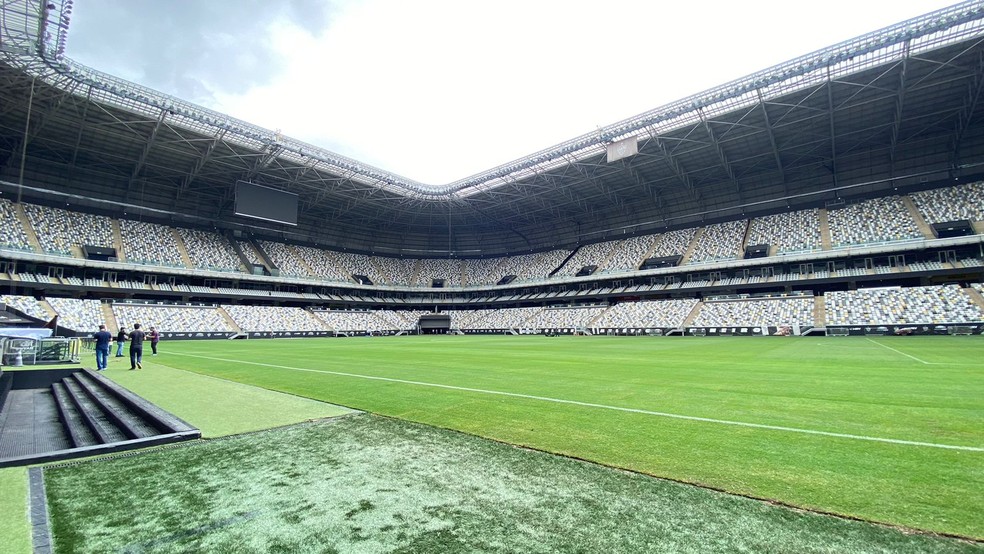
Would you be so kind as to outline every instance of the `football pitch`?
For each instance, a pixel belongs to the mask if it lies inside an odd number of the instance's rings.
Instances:
[[[109,376],[195,424],[180,408],[207,390],[185,390],[158,398],[140,385],[157,369],[175,368],[392,417],[348,416],[325,434],[352,427],[352,434],[367,433],[356,421],[375,421],[385,439],[366,439],[363,445],[392,444],[379,467],[396,465],[422,429],[445,435],[415,439],[423,442],[447,440],[449,454],[473,439],[448,430],[494,440],[484,458],[493,469],[497,456],[544,456],[520,450],[497,454],[496,448],[516,445],[634,472],[620,476],[634,482],[649,475],[803,509],[938,534],[984,539],[984,344],[979,337],[712,338],[672,337],[409,336],[365,338],[163,342],[161,356],[148,360],[143,372],[109,372]],[[600,478],[575,460],[563,459],[555,469],[530,469],[530,488],[559,519],[549,524],[563,534],[564,521],[575,522],[557,482],[587,498],[591,480],[610,480],[610,471]],[[769,524],[721,520],[715,510],[695,511],[684,493],[678,493],[678,515],[660,514],[661,521],[693,520],[695,525],[742,525],[768,534]],[[470,454],[454,454],[430,468],[435,479],[482,482],[490,477],[459,477]],[[208,532],[248,524],[261,512],[232,508],[198,526]],[[297,435],[285,448],[291,464],[317,463],[307,444],[315,427],[280,432]],[[64,496],[99,497],[98,491],[78,492],[75,478],[57,476],[83,470],[83,465],[48,472],[54,488]],[[596,488],[597,497],[624,498],[623,508],[607,503],[601,520],[647,502],[617,488]],[[70,502],[61,504],[49,490],[56,533],[78,524]],[[453,515],[430,513],[435,552],[458,543],[440,542]],[[741,518],[763,507],[793,514],[801,513],[740,498],[732,507]],[[195,446],[148,454],[148,464],[165,472],[170,457]],[[141,455],[92,464],[91,474],[116,475],[98,464],[140,464]],[[277,477],[248,475],[250,464],[243,464],[244,480],[275,483]],[[158,495],[155,502],[139,508],[143,517],[154,519],[146,510],[173,502]],[[475,487],[443,493],[457,498],[480,495]],[[504,465],[499,474],[523,480],[523,471]],[[229,459],[199,454],[192,466]],[[129,468],[122,474],[151,476],[155,470]],[[859,550],[858,544],[837,546],[829,542],[814,547]],[[119,498],[120,506],[99,508],[125,512],[132,501]],[[215,443],[267,440],[245,435]],[[697,552],[707,539],[697,534],[691,549]],[[380,502],[363,498],[361,514]],[[540,482],[540,472],[553,475],[557,483]],[[874,526],[879,533],[912,536]],[[919,543],[911,551],[939,549]],[[301,480],[310,478],[306,470],[294,469]],[[298,444],[296,458],[290,458],[290,444]],[[363,467],[365,474],[374,474],[371,460]],[[980,544],[964,543],[959,548],[980,549]],[[179,534],[174,551],[188,538]],[[423,500],[417,490],[409,504]]]

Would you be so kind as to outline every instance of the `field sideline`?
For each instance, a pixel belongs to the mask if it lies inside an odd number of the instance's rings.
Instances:
[[[984,501],[978,491],[984,490],[984,348],[976,337],[783,338],[720,338],[442,336],[163,343],[158,363],[236,381],[623,468],[815,510],[946,534],[984,539]]]

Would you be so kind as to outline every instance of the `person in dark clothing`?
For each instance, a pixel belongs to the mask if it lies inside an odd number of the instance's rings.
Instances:
[[[106,325],[100,325],[98,331],[91,336],[95,339],[95,351],[97,367],[97,371],[103,371],[107,369],[110,346],[113,338],[110,332],[106,330]]]
[[[120,326],[116,339],[117,344],[117,348],[116,357],[123,357],[124,342],[126,342],[127,334],[124,327]]]
[[[150,342],[152,349],[153,356],[156,356],[158,354],[157,347],[158,343],[160,340],[160,334],[157,330],[155,326],[151,326],[150,331],[147,336]]]
[[[129,333],[128,337],[130,341],[129,354],[130,356],[131,366],[130,370],[141,368],[143,344],[146,335],[140,328],[140,324],[134,324],[134,330]]]

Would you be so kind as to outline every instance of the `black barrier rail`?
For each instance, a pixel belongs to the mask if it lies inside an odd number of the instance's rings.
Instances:
[[[953,324],[918,324],[888,325],[846,325],[826,326],[827,336],[901,336],[920,335],[924,336],[933,335],[939,336],[946,335],[981,335],[984,331],[984,323],[957,323]]]
[[[838,325],[815,328],[811,326],[800,326],[800,332],[807,330],[826,332],[827,336],[908,335],[984,335],[984,322],[977,323],[892,325]],[[627,336],[771,336],[793,334],[790,326],[722,326],[718,327],[667,327],[591,328],[582,330],[594,335]],[[395,330],[376,331],[272,331],[239,333],[231,332],[161,332],[161,340],[202,340],[227,339],[244,336],[253,339],[318,338],[371,336],[392,336],[401,333]],[[574,335],[583,331],[575,328],[554,328],[532,329],[512,329],[519,335]],[[510,329],[501,328],[497,329],[461,329],[465,335],[499,335],[510,333]],[[89,337],[82,337],[83,349],[92,350],[94,341]],[[403,334],[415,334],[415,332],[404,330]]]
[[[336,333],[332,331],[274,331],[270,332],[247,332],[246,334],[251,338],[292,338],[315,337],[331,337],[336,336]]]
[[[344,332],[326,331],[293,331],[249,332],[242,333],[228,332],[161,332],[161,341],[172,340],[205,340],[228,339],[246,337],[252,339],[290,338],[324,338],[354,336],[382,336],[395,335],[400,332],[392,329],[382,331],[348,331]],[[81,341],[85,350],[93,350],[94,340],[90,337],[82,337]]]

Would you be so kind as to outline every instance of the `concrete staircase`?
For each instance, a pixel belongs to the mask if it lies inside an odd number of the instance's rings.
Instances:
[[[687,316],[683,322],[682,327],[687,327],[691,325],[695,321],[703,306],[703,302],[698,302]]]
[[[182,261],[186,268],[194,268],[194,265],[191,259],[186,246],[179,232],[175,228],[171,228],[170,230],[177,246],[178,251],[181,257]]]
[[[113,247],[115,250],[119,261],[123,262],[127,261],[126,254],[123,248],[122,232],[120,222],[116,219],[112,219],[111,224],[113,236]]]
[[[243,333],[243,331],[228,313],[225,309],[220,306],[217,309],[218,314],[226,321],[227,325],[237,333]]]
[[[101,303],[101,312],[103,316],[103,320],[108,329],[115,335],[119,329],[119,324],[112,309],[112,305],[107,302]]]
[[[814,327],[820,328],[825,327],[826,317],[825,299],[823,295],[814,296]]]
[[[612,306],[609,307],[602,311],[586,323],[585,327],[589,328],[593,328],[597,321],[603,317],[608,311],[612,309]]]
[[[819,209],[819,219],[821,235],[821,246],[822,250],[827,251],[832,249],[832,243],[828,215],[828,211],[825,209]]]
[[[614,256],[621,250],[621,247],[625,240],[621,241],[613,248],[610,251],[603,259],[598,262],[598,267],[595,271],[598,272],[605,270]]]
[[[241,266],[246,273],[253,273],[252,263],[247,253],[243,248],[244,243],[234,240],[229,240],[230,243],[240,262]]]
[[[541,311],[542,313],[543,309],[542,307],[539,311],[533,313],[528,317],[524,319],[518,327],[520,329],[526,328],[527,324],[538,316]]]
[[[377,256],[370,256],[369,260],[370,264],[375,272],[375,274],[388,280],[389,278],[386,273],[382,271],[382,266]],[[378,285],[383,283],[374,283]],[[464,275],[462,278],[464,283]],[[371,278],[373,276],[368,276]]]
[[[508,258],[503,257],[498,260],[496,264],[493,266],[488,275],[492,278],[492,284],[494,284],[506,275],[502,275],[501,267],[507,263]],[[467,285],[472,283],[466,283]],[[474,283],[477,284],[482,284],[480,283]]]
[[[318,277],[319,275],[308,263],[304,256],[300,255],[293,245],[286,244],[286,247],[299,262],[302,268],[306,271],[309,276],[314,277]]]
[[[962,289],[975,304],[983,310],[984,310],[984,298],[978,290],[972,287],[967,287]]]
[[[53,307],[45,300],[38,300],[38,305],[45,309],[48,314],[49,320],[55,317],[57,313]]]
[[[744,234],[737,253],[738,259],[744,259],[745,248],[750,245],[748,244],[752,226],[751,221],[753,220],[749,219],[745,221],[744,228]],[[771,250],[768,254],[772,255]]]
[[[695,250],[700,238],[705,231],[706,227],[699,227],[695,233],[682,258],[679,265],[684,265],[688,263]]]
[[[642,262],[652,257],[656,250],[659,244],[662,239],[662,237],[655,239],[648,249],[645,254],[642,260],[639,260],[640,266]]]
[[[39,253],[43,252],[42,248],[38,240],[37,236],[23,207],[23,204],[18,203],[14,205],[16,217],[20,222],[26,234],[29,243],[34,250]]]
[[[255,239],[249,238],[247,242],[251,246],[262,262],[272,273],[274,269],[279,269],[268,254]]]
[[[930,225],[925,220],[913,201],[909,196],[903,196],[902,199],[903,204],[905,205],[920,231],[926,239],[932,239],[936,238]]]

